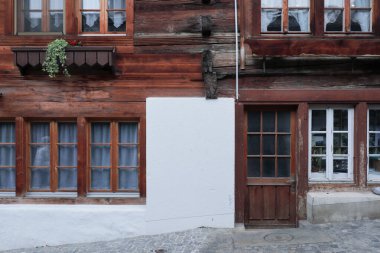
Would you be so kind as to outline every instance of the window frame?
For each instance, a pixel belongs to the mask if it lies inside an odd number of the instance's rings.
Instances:
[[[63,25],[62,32],[51,32],[47,31],[35,32],[19,32],[18,25],[19,21],[18,4],[18,0],[14,0],[14,18],[13,16],[14,24],[14,34],[17,35],[65,35],[66,33],[66,0],[62,0],[63,2],[63,11],[62,9],[63,15]],[[41,23],[43,27],[45,21],[45,26],[48,26],[49,21],[48,16],[48,14],[50,10],[48,7],[48,1],[50,0],[40,0],[42,1],[42,5],[43,7],[41,11],[42,12],[42,16]]]
[[[143,165],[142,158],[142,138],[141,121],[138,119],[118,119],[106,118],[104,119],[92,119],[88,121],[87,128],[87,133],[88,139],[86,147],[87,151],[86,181],[87,186],[86,191],[88,197],[108,197],[112,196],[133,197],[141,197],[141,193],[143,184],[142,179],[143,173],[141,170]],[[110,125],[110,189],[91,189],[91,170],[92,166],[91,161],[91,150],[92,140],[91,132],[93,123],[109,123]],[[137,169],[138,176],[137,177],[138,181],[136,190],[126,189],[118,189],[118,170],[120,167],[118,163],[119,145],[119,123],[137,123],[137,137],[138,142],[132,145],[137,145],[138,154],[137,161],[137,166],[120,166],[123,167],[132,167]],[[101,166],[104,167],[109,167],[105,166]]]
[[[370,123],[370,110],[375,110],[380,111],[380,106],[378,105],[376,106],[368,106],[367,111],[367,132],[366,136],[367,140],[367,182],[372,183],[379,183],[380,181],[380,175],[376,177],[377,176],[374,176],[370,177],[369,168],[369,161],[370,157],[379,157],[380,159],[380,154],[370,154],[369,150],[370,146],[369,147],[370,133],[370,129],[369,131]],[[371,133],[380,133],[380,131],[371,131]]]
[[[76,6],[77,11],[76,15],[78,22],[78,34],[84,36],[88,35],[89,36],[133,36],[133,31],[134,9],[134,0],[124,0],[126,3],[126,7],[125,11],[126,15],[126,32],[108,32],[108,26],[107,9],[108,11],[107,4],[107,0],[99,0],[100,2],[100,31],[98,32],[86,32],[82,31],[82,4],[83,0],[78,0]]]
[[[331,182],[353,182],[353,171],[354,163],[353,165],[354,151],[354,108],[350,106],[310,106],[308,114],[309,119],[308,122],[308,180],[311,183],[324,182],[322,183]],[[347,173],[340,173],[334,176],[333,169],[333,160],[337,155],[333,155],[333,142],[334,132],[343,132],[341,131],[334,131],[333,126],[334,114],[334,110],[347,110],[348,114],[348,126],[347,130],[348,138],[348,152],[347,156],[348,162],[347,169]],[[312,173],[311,169],[312,165],[312,134],[317,133],[326,133],[326,154],[320,157],[326,157],[326,171],[323,176],[319,173]],[[312,131],[312,110],[326,110],[326,131]]]
[[[17,154],[16,155],[17,145],[17,139],[16,132],[17,134],[16,127],[16,123],[14,120],[10,119],[1,119],[0,122],[0,124],[12,123],[14,126],[14,130],[15,142],[11,143],[1,143],[0,141],[0,145],[13,145],[15,149],[15,165],[13,166],[1,166],[0,170],[3,169],[9,168],[13,168],[15,171],[15,188],[11,189],[0,189],[0,193],[3,194],[11,193],[12,195],[14,194],[16,190],[16,186],[17,168],[17,164],[16,160]]]
[[[351,31],[351,16],[352,10],[359,10],[364,9],[368,10],[370,8],[357,8],[359,7],[353,8],[352,9],[350,0],[343,0],[343,22],[342,27],[343,25],[343,30],[341,31],[326,31],[325,20],[324,13],[325,15],[325,10],[330,9],[342,9],[340,8],[327,8],[323,5],[323,23],[324,25],[323,30],[324,34],[328,35],[341,34],[350,34],[361,35],[372,34],[374,33],[373,29],[373,25],[375,21],[374,9],[375,1],[373,0],[369,0],[371,1],[370,14],[370,31],[366,32],[358,31]]]

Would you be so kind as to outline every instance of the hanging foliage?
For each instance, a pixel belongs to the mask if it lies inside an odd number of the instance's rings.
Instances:
[[[48,48],[47,48],[45,61],[43,63],[42,68],[43,66],[43,71],[47,72],[50,78],[54,78],[57,74],[62,73],[66,76],[70,76],[70,75],[67,68],[66,61],[66,54],[65,50],[68,45],[68,42],[63,39],[56,39],[48,44]]]

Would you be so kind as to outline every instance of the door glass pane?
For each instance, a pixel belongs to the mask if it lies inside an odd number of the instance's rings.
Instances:
[[[260,118],[261,113],[256,111],[252,112],[248,112],[248,132],[260,132],[260,127],[261,123]]]
[[[248,172],[247,170],[248,177],[260,177],[260,158],[248,158],[248,165],[247,163]]]
[[[348,160],[346,159],[334,159],[333,162],[333,173],[347,173],[348,171]]]
[[[31,171],[31,189],[50,189],[50,168],[32,168]]]
[[[312,154],[326,154],[326,134],[312,134]]]
[[[85,11],[87,12],[82,12],[82,31],[85,32],[99,32],[100,30],[100,12],[93,12]]]
[[[325,173],[326,171],[326,158],[324,157],[312,157],[311,166],[311,172],[316,173]]]
[[[290,132],[290,112],[278,112],[277,115],[278,119],[277,120],[277,131],[280,132]]]
[[[263,177],[275,177],[275,158],[263,158]]]
[[[274,155],[275,153],[275,135],[263,135],[263,155]]]
[[[340,32],[343,31],[343,10],[331,9],[329,10],[325,10],[325,31],[336,31]]]
[[[119,166],[138,166],[138,147],[136,146],[119,146]]]
[[[282,9],[262,9],[261,14],[261,31],[264,32],[278,32],[282,31]]]
[[[108,168],[92,168],[91,171],[91,189],[102,190],[106,190],[110,189],[110,169]]]
[[[259,155],[260,153],[260,135],[249,135],[248,138],[248,155]]]
[[[290,158],[278,158],[278,177],[289,177],[290,175]]]
[[[31,165],[34,166],[40,167],[41,166],[50,166],[50,145],[32,145],[31,148],[31,154],[30,152],[31,158]]]
[[[369,154],[380,154],[380,133],[370,133],[369,136]]]
[[[274,132],[275,130],[275,112],[263,112],[263,132]]]
[[[290,135],[279,135],[277,136],[278,142],[278,149],[277,154],[280,155],[290,155]]]
[[[371,30],[371,11],[369,10],[352,10],[351,13],[351,31],[364,32],[370,32]]]
[[[1,190],[10,189],[15,189],[15,180],[16,182],[15,175],[15,169],[13,168],[1,168],[0,171],[0,188]]]
[[[333,139],[334,151],[333,149],[334,154],[348,154],[348,134],[346,133],[334,133],[334,141]]]
[[[380,176],[380,157],[369,157],[369,174],[375,176]]]
[[[369,130],[372,131],[380,131],[380,110],[369,110]]]
[[[77,187],[77,169],[75,168],[63,168],[58,170],[58,188],[61,189],[76,189]]]
[[[119,189],[123,189],[136,190],[138,189],[138,172],[137,168],[120,168],[119,171],[119,176],[118,183]]]
[[[313,110],[312,113],[312,131],[326,131],[326,111],[324,110]]]
[[[348,111],[346,110],[334,110],[334,131],[347,131],[348,129]]]

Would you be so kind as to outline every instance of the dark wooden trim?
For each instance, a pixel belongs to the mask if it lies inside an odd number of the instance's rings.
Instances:
[[[244,109],[244,105],[240,103],[236,103],[235,108],[235,223],[244,223],[244,199],[245,195],[246,183],[246,177],[245,151],[245,136],[246,122]]]
[[[87,188],[87,178],[86,174],[87,164],[87,141],[88,137],[87,130],[87,123],[86,118],[80,116],[77,120],[78,133],[77,134],[78,139],[77,148],[78,152],[77,157],[78,158],[77,165],[77,193],[79,197],[84,197],[86,196]]]
[[[297,205],[297,218],[298,220],[306,218],[306,196],[308,189],[308,127],[308,112],[309,108],[307,103],[302,103],[298,105],[297,114],[297,124],[296,128],[297,142],[297,163],[297,171],[296,176],[297,180],[297,199],[296,197]]]
[[[77,25],[78,20],[75,14],[76,13],[75,10],[76,10],[75,1],[66,0],[65,3],[65,29],[64,33],[70,35],[76,35],[78,34]]]
[[[316,36],[323,36],[324,32],[324,15],[321,15],[321,13],[324,13],[324,0],[315,0],[313,4],[314,8],[314,11],[311,17],[311,29],[312,33]]]
[[[16,120],[15,130],[16,132],[16,196],[18,197],[22,197],[25,195],[26,189],[26,171],[25,154],[26,144],[25,127],[25,123],[24,118],[20,117],[17,117]]]
[[[4,20],[4,24],[3,22],[4,28],[4,34],[7,35],[13,35],[14,33],[14,1],[16,0],[4,0],[5,3],[4,4],[5,10],[3,18]]]
[[[147,117],[143,116],[140,118],[139,127],[139,150],[140,154],[139,161],[139,185],[140,197],[146,197],[146,118]]]
[[[369,88],[365,89],[357,89],[345,90],[341,89],[321,90],[295,90],[291,89],[283,90],[270,90],[266,89],[246,90],[240,90],[240,102],[251,102],[253,101],[258,104],[261,103],[300,103],[304,102],[315,103],[347,103],[370,102],[378,103],[380,100],[380,89]]]
[[[354,165],[354,171],[353,169],[355,184],[360,187],[366,187],[367,183],[367,112],[368,108],[367,103],[363,102],[357,104],[355,108],[354,117]]]
[[[249,15],[246,17],[252,19],[252,35],[255,36],[259,36],[261,33],[261,0],[253,0],[252,6],[252,10],[251,15]],[[249,1],[245,0],[245,3]],[[256,14],[258,15],[255,15]]]
[[[372,26],[374,34],[377,36],[380,36],[380,2],[377,0],[373,0],[373,26]]]

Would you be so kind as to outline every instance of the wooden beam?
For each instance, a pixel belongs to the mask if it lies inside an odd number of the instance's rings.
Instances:
[[[78,152],[77,157],[78,161],[77,162],[77,189],[78,197],[84,197],[86,196],[87,188],[87,175],[86,171],[88,166],[87,163],[87,140],[88,136],[87,127],[87,122],[85,117],[78,117],[77,122],[77,126],[78,128],[77,132],[78,139],[77,148]]]
[[[244,223],[244,200],[246,188],[246,175],[245,152],[245,144],[244,146],[246,136],[245,135],[246,122],[245,118],[244,105],[238,102],[235,106],[235,160],[236,158],[235,167],[235,223]]]
[[[25,123],[24,118],[20,117],[16,117],[16,124],[15,128],[16,134],[16,196],[18,197],[22,197],[25,195],[26,191],[26,167],[25,156],[26,150]]]
[[[366,187],[367,181],[367,111],[368,107],[366,102],[362,102],[357,104],[355,108],[355,114],[354,137],[354,179],[357,186],[362,187]]]

